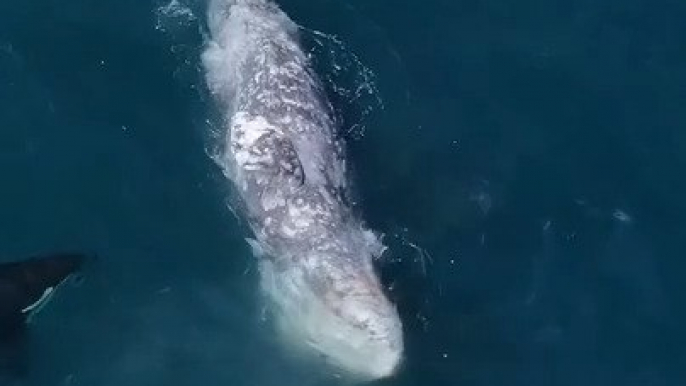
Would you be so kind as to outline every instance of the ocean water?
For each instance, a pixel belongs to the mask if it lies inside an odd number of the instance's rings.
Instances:
[[[372,228],[384,233],[391,249],[378,266],[404,321],[407,348],[404,369],[387,385],[608,385],[686,385],[686,262],[686,51],[686,4],[672,0],[533,1],[432,0],[421,2],[378,0],[279,0],[281,7],[303,27],[304,40],[346,127],[362,212]],[[255,266],[241,227],[227,206],[228,184],[212,161],[211,108],[203,83],[199,59],[204,37],[204,1],[24,1],[0,2],[0,262],[48,251],[74,249],[97,252],[99,259],[87,267],[83,284],[64,288],[31,325],[28,373],[10,384],[46,386],[55,385],[323,385],[337,382],[316,370],[291,365],[264,325],[257,296]]]

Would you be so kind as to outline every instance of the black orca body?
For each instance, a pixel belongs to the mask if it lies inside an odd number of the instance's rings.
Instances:
[[[25,371],[25,355],[26,323],[41,307],[45,305],[59,285],[63,283],[72,275],[79,271],[86,259],[85,255],[74,253],[63,253],[39,256],[16,262],[0,263],[0,382],[9,373],[19,375]]]

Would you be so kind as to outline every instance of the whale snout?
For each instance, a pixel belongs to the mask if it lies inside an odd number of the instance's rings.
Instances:
[[[318,281],[303,280],[299,269],[276,272],[270,263],[265,262],[261,267],[262,275],[262,287],[277,306],[276,321],[281,336],[297,351],[311,352],[316,357],[323,358],[330,369],[345,378],[363,382],[392,376],[401,368],[403,357],[403,336],[401,320],[395,307],[383,294],[378,282],[350,275],[343,280],[338,275],[329,275]]]
[[[395,307],[382,295],[375,295],[370,299],[360,298],[346,299],[343,312],[340,316],[342,323],[347,323],[349,328],[338,331],[347,331],[346,335],[338,337],[341,339],[340,345],[348,345],[349,353],[347,349],[332,350],[331,355],[335,356],[340,365],[359,377],[371,379],[387,378],[395,374],[401,366],[403,354],[402,326]]]

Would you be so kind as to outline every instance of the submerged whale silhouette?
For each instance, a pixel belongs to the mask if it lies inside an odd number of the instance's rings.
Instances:
[[[16,375],[25,371],[24,350],[26,335],[26,322],[48,302],[55,290],[71,276],[80,270],[86,259],[86,255],[77,253],[57,253],[32,257],[18,262],[0,263],[0,380],[9,373]]]

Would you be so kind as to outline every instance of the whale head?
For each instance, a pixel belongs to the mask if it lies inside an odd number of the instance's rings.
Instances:
[[[262,287],[276,306],[275,321],[281,337],[286,339],[292,347],[304,349],[323,359],[340,375],[353,380],[368,381],[392,376],[399,368],[402,361],[403,349],[402,325],[396,308],[385,296],[371,266],[365,262],[355,262],[345,259],[330,259],[327,255],[310,264],[298,264],[286,269],[275,269],[274,263],[266,262],[261,265]]]
[[[308,344],[334,366],[339,368],[353,377],[365,380],[385,378],[393,375],[398,369],[402,360],[403,345],[402,336],[402,328],[397,311],[381,292],[371,288],[368,292],[354,293],[328,293],[321,306],[314,306],[309,322],[305,324],[309,329],[308,333],[309,337]]]

